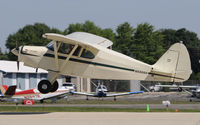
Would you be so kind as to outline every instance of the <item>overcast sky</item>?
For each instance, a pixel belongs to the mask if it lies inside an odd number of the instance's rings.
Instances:
[[[141,23],[147,22],[155,26],[156,29],[165,28],[169,28],[178,29],[183,27],[195,32],[200,36],[200,0],[0,0],[0,46],[5,52],[5,42],[9,34],[15,33],[18,29],[23,27],[28,24],[34,24],[35,22],[39,22],[44,23],[51,27],[57,28],[63,30],[68,27],[69,24],[74,23],[83,23],[87,20],[93,21],[94,23],[102,28],[109,28],[116,29],[118,25],[126,21],[130,23],[134,27]]]

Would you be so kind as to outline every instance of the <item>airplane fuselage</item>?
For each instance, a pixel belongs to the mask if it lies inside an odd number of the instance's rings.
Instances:
[[[60,71],[57,71],[56,66],[54,52],[46,47],[34,46],[22,46],[21,51],[19,58],[19,60],[25,63],[25,65],[37,68],[41,68],[50,71],[59,73],[61,75],[79,76],[83,77],[101,79],[107,79],[128,80],[132,79],[137,80],[155,80],[156,82],[156,76],[160,76],[160,75],[152,72],[152,66],[134,59],[122,54],[106,48],[99,46],[100,49],[101,47],[101,51],[96,52],[91,49],[89,50],[94,53],[95,57],[93,59],[85,58],[78,56],[72,56],[64,67],[64,68],[60,69]],[[68,55],[67,54],[59,53],[58,51],[58,62],[60,65],[64,63],[65,62]],[[168,81],[172,79],[172,77],[163,75],[162,80],[164,81]]]

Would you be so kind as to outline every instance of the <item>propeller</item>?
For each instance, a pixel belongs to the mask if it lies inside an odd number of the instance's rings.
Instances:
[[[38,72],[38,68],[36,68],[36,74]]]
[[[16,41],[16,48],[12,49],[11,51],[14,55],[18,56],[17,63],[17,68],[19,71],[19,61],[20,51],[20,47],[18,45],[18,41]]]
[[[16,46],[15,50],[16,50],[18,56],[17,63],[17,70],[19,70],[19,48],[18,41],[16,41]]]

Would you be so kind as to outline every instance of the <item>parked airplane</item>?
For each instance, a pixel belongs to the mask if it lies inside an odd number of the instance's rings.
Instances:
[[[172,85],[155,85],[155,87],[161,87],[166,88],[164,87],[170,88],[174,88],[178,90],[179,92],[184,91],[191,95],[192,97],[200,99],[200,86],[192,86],[178,85],[174,84]],[[185,90],[187,89],[193,89],[191,91]],[[192,99],[189,100],[192,101]]]
[[[30,66],[36,68],[40,68],[44,69],[48,71],[48,75],[46,80],[41,80],[38,85],[38,90],[42,93],[55,92],[58,88],[58,83],[55,79],[60,75],[79,76],[83,77],[99,79],[133,80],[159,81],[174,82],[182,82],[187,80],[192,72],[191,69],[190,57],[186,48],[182,43],[177,43],[171,46],[167,52],[153,65],[150,65],[137,60],[107,48],[112,45],[111,41],[105,38],[88,33],[80,32],[75,32],[66,36],[62,35],[53,33],[45,33],[43,37],[53,41],[49,43],[46,47],[42,46],[23,46],[17,47],[11,51],[18,56],[18,61],[24,62],[24,65]]]
[[[59,99],[66,97],[69,92],[69,89],[68,89],[64,87],[59,88],[56,92],[47,94],[42,94],[36,89],[32,89],[26,90],[16,91],[16,87],[18,87],[16,85],[10,86],[9,87],[5,85],[1,85],[3,86],[0,86],[0,101],[13,101],[17,103],[20,101],[25,100],[30,100],[41,101],[39,102],[43,103],[43,101],[49,99],[53,101],[51,102],[55,102],[58,98]]]
[[[86,100],[88,100],[88,96],[101,98],[108,97],[114,97],[114,101],[116,101],[116,97],[118,96],[122,96],[134,94],[139,94],[145,92],[143,91],[129,92],[121,93],[117,93],[109,94],[107,93],[108,91],[106,86],[101,84],[100,83],[99,81],[97,88],[96,89],[96,93],[88,93],[80,92],[76,92],[72,90],[70,90],[70,93],[75,94],[81,95],[85,95],[87,97]]]
[[[149,89],[151,92],[157,92],[161,91],[162,87],[156,86],[158,85],[152,85],[154,86],[150,86]],[[160,83],[157,84],[160,85]]]

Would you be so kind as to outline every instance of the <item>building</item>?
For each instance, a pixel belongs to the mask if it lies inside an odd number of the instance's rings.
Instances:
[[[23,62],[21,62],[19,64],[19,71],[17,68],[17,62],[15,61],[6,61],[0,60],[0,85],[6,85],[10,86],[11,85],[17,85],[17,88],[24,90],[34,88],[36,88],[40,80],[48,78],[47,77],[47,71],[42,69],[38,69],[37,73],[36,70],[37,69],[30,67],[26,66],[25,67]],[[63,81],[63,76],[62,76],[57,79],[59,85],[62,85]]]

